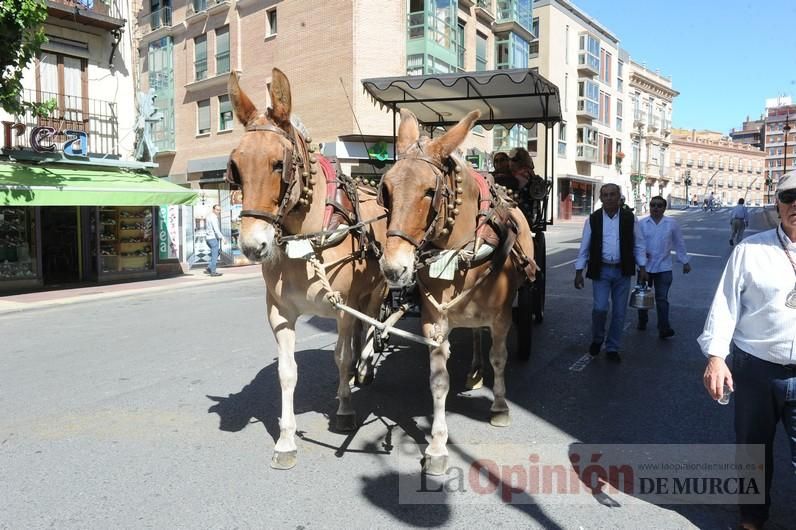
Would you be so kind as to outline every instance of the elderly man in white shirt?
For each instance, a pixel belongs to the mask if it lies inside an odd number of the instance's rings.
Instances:
[[[640,282],[647,281],[646,267],[646,256],[642,236],[635,217],[629,210],[620,207],[620,191],[618,185],[610,183],[602,186],[599,197],[604,205],[585,220],[582,242],[576,262],[575,289],[584,288],[583,270],[587,269],[586,276],[593,281],[592,341],[588,352],[593,356],[598,356],[605,341],[606,356],[610,361],[621,362],[619,347],[623,330],[630,287],[630,279],[639,267],[638,278]],[[605,332],[609,306],[609,298],[612,311],[611,321],[607,336]]]
[[[749,214],[748,209],[745,204],[745,200],[740,198],[736,206],[731,210],[730,219],[730,224],[732,229],[731,236],[729,243],[732,246],[738,243],[743,239],[743,235],[746,227],[748,227],[749,219]]]
[[[704,374],[704,385],[712,398],[719,399],[725,391],[734,390],[736,444],[761,444],[765,446],[766,502],[762,505],[740,504],[741,526],[748,529],[760,528],[769,517],[771,479],[773,474],[773,441],[777,425],[781,420],[790,442],[792,468],[796,473],[796,172],[789,172],[781,178],[777,186],[776,200],[781,223],[778,227],[752,236],[736,246],[727,264],[698,342],[708,361]],[[725,361],[733,342],[735,346],[731,372]]]
[[[657,317],[657,325],[660,338],[664,339],[672,337],[675,333],[670,324],[669,313],[668,293],[672,283],[672,262],[671,253],[674,248],[678,260],[683,266],[683,273],[688,274],[691,269],[687,252],[679,224],[673,218],[663,216],[667,206],[667,202],[661,195],[652,198],[649,204],[650,210],[650,216],[639,221],[639,227],[644,238],[647,260],[646,268],[650,284],[654,287]],[[642,330],[646,329],[648,318],[648,310],[638,310],[638,329]]]

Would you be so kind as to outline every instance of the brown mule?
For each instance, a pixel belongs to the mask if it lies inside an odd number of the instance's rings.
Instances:
[[[453,153],[463,141],[480,114],[477,110],[472,112],[444,135],[434,140],[420,136],[416,118],[410,111],[403,109],[397,140],[398,161],[383,177],[380,198],[390,213],[384,254],[380,262],[382,271],[391,286],[406,286],[417,282],[421,303],[421,322],[424,335],[441,343],[439,348],[430,348],[430,383],[434,406],[431,442],[425,451],[424,472],[431,474],[443,474],[447,468],[447,447],[448,431],[445,416],[445,402],[449,387],[449,376],[446,365],[450,352],[448,337],[450,330],[457,327],[475,328],[486,327],[491,329],[492,347],[489,355],[494,374],[493,399],[490,422],[502,427],[509,424],[509,411],[505,396],[504,370],[507,359],[506,338],[512,323],[512,303],[518,288],[526,279],[532,280],[535,270],[531,229],[519,209],[503,202],[502,210],[507,224],[515,223],[514,237],[502,248],[495,248],[494,259],[456,270],[452,280],[431,278],[428,266],[418,268],[419,261],[425,252],[441,249],[461,249],[474,242],[480,233],[479,215],[483,210],[483,193],[476,178],[468,172],[466,163]]]
[[[299,315],[309,314],[336,319],[338,334],[335,356],[339,374],[337,424],[339,430],[354,430],[356,423],[349,384],[352,367],[352,351],[362,343],[362,325],[351,316],[333,308],[327,297],[335,290],[343,303],[371,316],[378,316],[379,307],[386,294],[385,284],[375,255],[362,245],[363,241],[384,241],[386,226],[384,209],[377,204],[375,193],[357,190],[361,221],[379,219],[364,226],[365,240],[353,231],[333,245],[315,249],[314,254],[323,265],[328,284],[321,279],[322,274],[305,259],[288,257],[284,243],[285,239],[323,231],[327,206],[327,187],[318,156],[313,154],[309,142],[290,122],[292,103],[289,81],[281,71],[273,68],[270,92],[273,107],[262,115],[240,87],[236,72],[230,75],[228,88],[235,114],[246,129],[239,144],[231,153],[228,176],[243,189],[243,207],[239,240],[243,253],[251,260],[261,262],[266,291],[267,318],[278,344],[278,370],[282,396],[279,438],[275,446],[271,467],[287,470],[296,464],[296,423],[293,404],[293,396],[298,374],[294,354],[296,338],[295,325]]]

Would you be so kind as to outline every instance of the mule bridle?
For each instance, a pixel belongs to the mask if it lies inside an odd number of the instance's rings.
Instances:
[[[411,149],[397,156],[395,160],[412,160],[425,162],[430,165],[435,176],[435,191],[432,200],[432,208],[436,214],[419,241],[402,230],[394,229],[387,229],[386,237],[397,237],[406,241],[415,247],[416,257],[436,240],[449,234],[450,230],[444,226],[453,224],[449,202],[456,200],[457,195],[461,193],[461,187],[456,185],[456,180],[461,181],[461,177],[457,176],[460,170],[459,166],[450,158],[446,159],[446,165],[425,153],[421,144],[417,142]],[[380,205],[387,207],[384,203],[384,184],[383,179],[379,188],[378,198]],[[439,229],[440,219],[444,221],[443,228]]]
[[[290,141],[291,147],[284,149],[282,163],[282,186],[280,203],[276,214],[258,209],[243,209],[239,216],[260,219],[272,224],[277,231],[277,237],[280,237],[284,229],[283,220],[292,208],[289,204],[295,186],[299,185],[299,193],[311,193],[306,181],[311,181],[310,175],[317,170],[313,168],[306,170],[306,160],[310,159],[304,138],[293,129],[292,135],[281,128],[270,123],[265,124],[253,124],[246,126],[245,132],[266,132],[276,134]],[[229,183],[240,185],[231,176],[228,170],[226,179]]]

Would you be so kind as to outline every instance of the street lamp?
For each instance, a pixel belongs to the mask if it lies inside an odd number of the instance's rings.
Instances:
[[[783,156],[784,160],[783,165],[783,174],[787,172],[787,156],[788,138],[788,134],[792,127],[789,124],[789,113],[786,117],[785,125],[783,126],[784,136],[784,151]]]
[[[636,174],[632,178],[635,208],[636,212],[641,212],[642,208],[640,194],[640,184],[643,179],[641,172],[642,134],[644,124],[640,119],[637,124],[638,134],[637,169]]]

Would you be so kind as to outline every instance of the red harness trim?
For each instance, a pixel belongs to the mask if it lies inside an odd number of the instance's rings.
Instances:
[[[331,163],[331,162],[322,155],[316,154],[317,160],[324,174],[326,182],[326,196],[327,202],[324,215],[323,228],[326,229],[329,225],[335,208],[329,203],[334,201],[336,197],[337,186],[336,177],[336,172]]]
[[[484,176],[480,173],[471,168],[467,167],[468,171],[477,184],[479,191],[479,212],[486,212],[490,210],[492,202],[489,184]],[[486,216],[479,215],[480,219],[476,233],[478,237],[481,237],[486,227]]]

